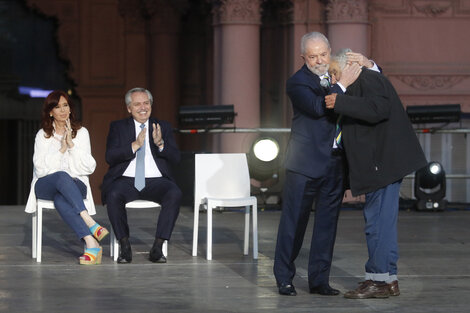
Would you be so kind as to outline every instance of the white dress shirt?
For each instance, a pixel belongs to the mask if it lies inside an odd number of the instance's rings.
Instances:
[[[152,155],[149,142],[151,140],[153,140],[152,136],[149,136],[149,122],[148,120],[144,123],[146,132],[145,147],[145,177],[148,178],[163,177]],[[130,163],[127,168],[123,174],[123,176],[130,177],[135,177],[136,163],[136,157]],[[141,123],[134,120],[135,125],[136,139],[141,131],[140,127]]]

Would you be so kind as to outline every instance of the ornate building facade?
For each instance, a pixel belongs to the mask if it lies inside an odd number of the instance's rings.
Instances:
[[[303,64],[300,55],[300,37],[307,32],[320,31],[327,35],[334,51],[340,48],[349,47],[368,56],[377,62],[397,89],[405,105],[414,105],[460,103],[464,112],[470,112],[470,44],[466,30],[470,29],[470,0],[205,0],[27,0],[27,4],[47,15],[56,17],[59,24],[58,38],[62,57],[70,61],[71,67],[69,74],[76,84],[76,94],[81,99],[83,124],[90,130],[93,153],[99,165],[91,180],[95,195],[99,195],[98,189],[106,169],[104,158],[107,132],[110,121],[127,116],[123,99],[125,92],[134,86],[147,87],[155,95],[154,115],[178,127],[177,114],[179,106],[193,105],[234,104],[237,114],[236,127],[290,127],[291,106],[285,92],[285,80]],[[225,134],[210,138],[212,150],[226,152],[247,151],[253,135]],[[205,139],[178,135],[182,150],[197,151]]]

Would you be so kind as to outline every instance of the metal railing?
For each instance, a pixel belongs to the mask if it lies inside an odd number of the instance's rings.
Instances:
[[[446,129],[440,128],[419,128],[415,130],[420,140],[428,160],[439,161],[443,166],[446,172],[446,179],[448,180],[447,189],[447,197],[449,201],[464,202],[470,203],[470,192],[466,192],[470,189],[470,136],[466,135],[470,133],[470,128],[450,128]],[[283,133],[288,134],[292,130],[289,128],[245,128],[227,127],[211,128],[180,129],[175,131],[184,134],[211,134],[234,133],[269,133],[278,134]],[[444,136],[461,135],[465,136],[464,144],[466,145],[463,156],[459,156],[458,162],[463,163],[467,164],[458,170],[453,167],[452,144],[453,140],[446,141],[445,138],[437,142],[442,146],[437,149],[433,146],[433,140],[422,138],[428,135],[440,135]],[[410,174],[405,177],[406,182],[402,186],[402,192],[406,194],[412,199],[414,196],[414,174]],[[465,167],[466,171],[460,170]]]

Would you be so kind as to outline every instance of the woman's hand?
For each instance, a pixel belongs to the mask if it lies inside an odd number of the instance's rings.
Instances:
[[[64,135],[62,136],[61,143],[61,147],[59,151],[62,153],[65,153],[68,147],[67,148],[66,135],[67,137],[67,132],[64,132]]]
[[[64,136],[66,143],[67,147],[70,149],[74,147],[74,144],[72,140],[72,130],[71,126],[70,121],[71,120],[67,119],[65,128],[66,128],[64,135]]]

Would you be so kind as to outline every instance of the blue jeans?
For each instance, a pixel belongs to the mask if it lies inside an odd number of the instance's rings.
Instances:
[[[41,178],[39,178],[35,185],[36,198],[47,200],[52,200],[56,209],[62,218],[75,232],[80,239],[91,234],[90,230],[80,215],[81,211],[86,210],[83,200],[86,198],[87,190],[86,186],[83,182],[76,178],[72,178],[67,172],[59,171]]]
[[[365,220],[365,231],[369,258],[365,266],[366,273],[365,278],[367,280],[384,281],[389,283],[397,279],[397,263],[399,256],[398,252],[397,233],[397,224],[399,204],[399,193],[401,184],[401,180],[376,191],[366,194],[366,201],[363,213]]]

